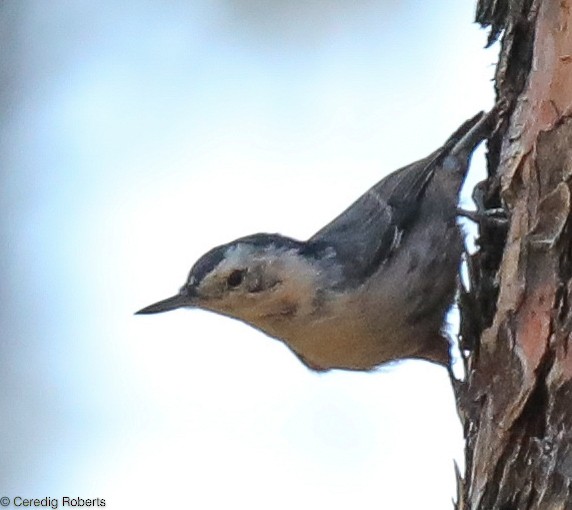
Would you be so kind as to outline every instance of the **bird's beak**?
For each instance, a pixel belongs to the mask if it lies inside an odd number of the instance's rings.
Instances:
[[[186,292],[182,292],[174,296],[163,300],[146,307],[136,312],[136,314],[151,314],[160,313],[173,310],[179,308],[187,306],[194,306],[192,301]]]

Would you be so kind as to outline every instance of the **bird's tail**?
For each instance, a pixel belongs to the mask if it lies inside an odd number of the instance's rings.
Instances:
[[[443,153],[446,157],[448,155],[456,157],[462,160],[468,158],[478,144],[488,136],[493,130],[495,126],[498,112],[496,108],[492,108],[488,113],[480,112],[470,119],[464,122],[449,138],[445,143]]]
[[[401,170],[401,178],[397,183],[388,201],[391,206],[397,201],[403,201],[404,197],[410,200],[418,200],[425,191],[430,182],[435,179],[435,171],[440,175],[439,180],[447,181],[446,187],[451,189],[453,193],[458,193],[468,168],[468,159],[475,148],[493,129],[496,117],[496,110],[494,109],[487,113],[480,112],[470,119],[464,122],[447,140],[442,146],[426,158]]]

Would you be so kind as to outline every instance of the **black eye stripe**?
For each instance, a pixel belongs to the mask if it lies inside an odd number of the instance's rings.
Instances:
[[[233,288],[239,286],[242,282],[244,278],[245,270],[233,270],[229,275],[227,278],[227,283],[229,287]]]

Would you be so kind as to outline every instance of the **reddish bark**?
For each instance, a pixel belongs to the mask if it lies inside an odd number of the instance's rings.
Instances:
[[[466,360],[467,380],[456,388],[467,440],[465,480],[460,480],[459,509],[572,509],[572,351],[568,350],[572,321],[572,240],[570,186],[572,174],[572,10],[569,0],[480,0],[478,10],[478,22],[491,26],[493,38],[503,30],[501,50],[496,76],[497,99],[503,107],[501,115],[503,121],[489,142],[489,169],[491,173],[485,192],[485,203],[490,207],[503,205],[508,214],[509,225],[505,240],[496,226],[482,224],[481,250],[471,261],[472,287],[462,303],[463,323],[461,345],[470,350]]]

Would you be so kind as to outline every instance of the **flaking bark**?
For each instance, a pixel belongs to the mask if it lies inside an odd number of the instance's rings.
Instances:
[[[487,208],[505,207],[508,223],[507,230],[495,223],[483,221],[480,233],[480,250],[470,261],[471,288],[461,298],[461,346],[465,351],[466,380],[455,384],[459,409],[466,437],[466,473],[459,480],[458,508],[475,510],[572,509],[572,350],[569,345],[572,322],[572,238],[570,186],[572,175],[572,0],[480,0],[477,9],[477,21],[490,29],[490,42],[501,35],[501,51],[495,77],[497,100],[501,107],[501,122],[489,141],[488,163],[490,176],[483,189],[483,201]]]

